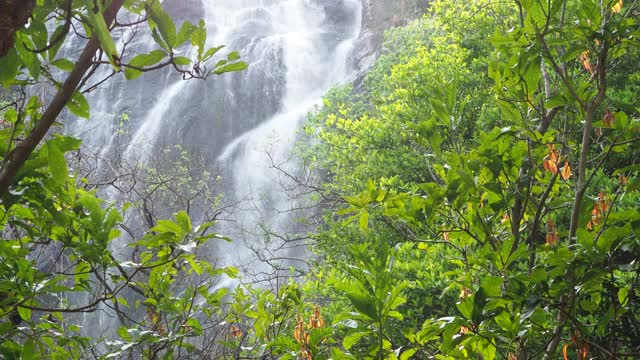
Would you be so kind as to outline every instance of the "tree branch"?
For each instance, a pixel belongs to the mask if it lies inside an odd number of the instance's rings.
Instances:
[[[26,137],[9,155],[4,161],[3,167],[0,173],[0,195],[6,194],[10,186],[15,180],[16,174],[36,148],[60,114],[78,86],[85,73],[93,63],[92,59],[96,52],[100,46],[98,38],[94,35],[86,45],[77,62],[76,65],[45,111],[40,119],[36,124],[34,128]],[[123,4],[125,0],[113,0],[110,5],[106,10],[104,14],[105,21],[109,25],[115,20],[116,16]]]

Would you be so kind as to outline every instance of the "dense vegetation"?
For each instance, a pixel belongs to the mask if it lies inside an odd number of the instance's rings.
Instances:
[[[306,359],[336,358],[539,359],[623,359],[640,357],[639,247],[640,221],[637,172],[640,141],[638,114],[638,3],[617,1],[441,1],[434,1],[425,19],[389,32],[385,52],[358,90],[347,86],[332,90],[325,98],[324,107],[311,116],[306,132],[316,145],[304,155],[310,165],[325,176],[320,193],[325,202],[325,228],[314,235],[317,263],[301,287],[301,318],[269,343],[275,354]],[[281,330],[284,319],[275,316],[269,321]],[[285,310],[291,305],[284,300],[271,306]]]
[[[131,80],[149,71],[172,69],[185,79],[200,79],[246,68],[236,52],[230,52],[223,58],[214,60],[222,46],[207,47],[205,22],[174,24],[158,0],[60,1],[2,1],[0,5],[0,135],[0,230],[0,359],[124,358],[135,355],[150,358],[192,358],[209,354],[217,339],[193,340],[219,322],[221,300],[228,290],[216,286],[221,275],[235,276],[237,269],[216,268],[195,254],[209,239],[229,240],[211,231],[215,218],[207,209],[197,209],[205,217],[193,224],[189,213],[195,206],[188,201],[198,194],[215,206],[216,195],[209,197],[207,173],[195,159],[180,148],[164,153],[175,164],[154,168],[121,163],[129,173],[125,179],[117,174],[107,183],[126,192],[127,205],[120,207],[106,202],[97,194],[106,187],[89,177],[97,164],[77,159],[91,159],[91,154],[78,152],[80,141],[64,134],[60,128],[65,112],[87,119],[92,115],[85,94],[118,76]],[[129,44],[139,36],[145,36],[155,44],[149,53],[136,53]],[[184,208],[169,220],[162,220],[167,208]],[[78,52],[60,50],[65,42],[71,42]],[[72,151],[76,160],[69,167],[67,161]],[[192,49],[190,58],[179,55]]]
[[[325,225],[311,236],[313,265],[305,278],[275,290],[240,286],[225,298],[226,290],[212,290],[219,274],[234,275],[234,269],[218,269],[197,258],[195,249],[218,234],[209,232],[212,222],[193,227],[186,211],[176,213],[173,220],[159,220],[131,244],[130,261],[114,256],[110,244],[119,235],[120,212],[100,200],[87,180],[69,176],[64,153],[78,148],[79,141],[56,135],[37,147],[2,194],[1,214],[4,240],[0,244],[0,356],[7,358],[64,358],[141,356],[145,358],[426,359],[628,359],[640,357],[640,183],[638,179],[640,142],[639,4],[635,1],[555,0],[547,1],[435,0],[423,19],[388,32],[384,53],[359,87],[341,86],[326,95],[324,106],[309,116],[305,142],[299,156],[323,179],[321,184],[307,184],[321,202]],[[30,55],[28,49],[47,46],[37,25],[19,31],[14,51],[1,58],[0,76],[7,90],[2,104],[3,170],[14,151],[16,139],[28,138],[42,115],[39,100],[15,89],[31,86],[38,79],[53,81],[47,63],[69,70],[72,66],[54,55]],[[188,25],[177,33],[159,7],[137,8],[127,1],[129,12],[155,14],[150,23],[164,57],[143,54],[130,60],[129,76],[167,56],[179,70],[190,64],[173,57],[173,49],[190,39],[202,60],[207,56],[198,26]],[[101,311],[107,308],[119,317],[121,328],[108,339],[82,337],[77,318],[66,314]],[[67,106],[76,113],[87,114],[86,102],[76,91]],[[120,53],[103,61],[117,68],[126,57]],[[85,6],[70,2],[75,16],[87,11]],[[108,33],[101,35],[100,44],[109,55]],[[236,66],[222,70],[241,70],[234,53],[227,59]],[[94,13],[84,19],[99,32]],[[51,8],[34,13],[44,20]],[[65,258],[51,263],[45,255]]]

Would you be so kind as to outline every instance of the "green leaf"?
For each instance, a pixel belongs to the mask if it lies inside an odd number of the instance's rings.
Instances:
[[[175,42],[174,47],[178,47],[182,45],[188,40],[189,40],[193,32],[198,28],[194,26],[194,25],[187,21],[185,21],[178,32]]]
[[[411,359],[413,355],[417,352],[417,349],[408,349],[401,353],[399,360],[407,360]]]
[[[346,354],[336,347],[332,347],[331,350],[331,355],[332,359],[337,360],[355,360],[356,358],[350,354]]]
[[[186,323],[194,332],[197,336],[198,335],[202,334],[203,330],[203,329],[199,321],[195,318],[189,318]]]
[[[82,192],[78,201],[83,207],[89,211],[90,218],[93,225],[95,229],[99,229],[102,223],[104,213],[101,208],[99,202],[93,194],[86,192]]]
[[[159,62],[167,56],[166,52],[162,50],[155,50],[147,54],[140,54],[134,57],[128,64],[137,68],[143,68],[157,64]],[[127,80],[131,80],[136,78],[140,76],[143,72],[137,69],[129,67],[125,67],[124,73]]]
[[[161,5],[160,1],[153,1],[153,4],[147,8],[147,11],[157,26],[163,39],[170,48],[176,47],[176,42],[177,36],[176,31],[176,27],[173,21],[169,15],[165,12]]]
[[[175,215],[176,221],[180,226],[185,233],[190,233],[192,230],[192,224],[188,214],[184,211],[180,211]]]
[[[20,67],[21,61],[16,52],[15,48],[11,48],[8,53],[4,56],[0,58],[0,79],[5,85],[5,87],[13,83]]]
[[[203,60],[207,60],[212,57],[220,50],[226,46],[222,45],[221,46],[210,48],[208,49],[203,58]]]
[[[65,28],[64,24],[58,26],[49,38],[49,42],[51,47],[48,51],[48,59],[50,60],[54,59],[59,49],[62,45],[64,42],[66,36],[61,38],[59,41],[54,43],[54,40],[58,38],[65,30]]]
[[[157,30],[157,28],[153,28],[152,33],[152,37],[157,44],[167,51],[172,51],[170,46],[168,46],[164,40],[161,37]]]
[[[90,115],[90,108],[89,104],[84,96],[80,92],[76,90],[73,94],[71,98],[66,105],[69,110],[75,115],[84,118],[89,119]]]
[[[611,226],[605,229],[600,237],[597,241],[596,246],[599,251],[603,253],[607,253],[614,249],[621,240],[633,232],[632,225],[628,223],[621,227],[615,226]]]
[[[348,291],[346,295],[356,310],[362,314],[365,315],[375,321],[379,320],[378,319],[378,315],[376,309],[375,301],[371,297],[364,293],[358,288],[355,288]]]
[[[20,317],[25,321],[30,321],[32,312],[31,309],[23,308],[25,307],[20,307],[18,306],[17,310]]]
[[[366,336],[371,334],[371,331],[363,331],[359,332],[356,332],[348,335],[344,337],[343,344],[344,348],[348,350],[354,345],[362,338]]]
[[[91,0],[85,0],[85,3],[94,34],[97,36],[101,46],[104,51],[108,56],[110,62],[116,71],[120,71],[119,62],[119,55],[116,47],[102,13],[101,2],[95,2]],[[93,11],[97,5],[97,12]]]
[[[198,27],[193,30],[191,37],[191,41],[192,45],[198,47],[198,59],[202,61],[203,59],[202,55],[204,51],[204,46],[206,39],[206,35],[205,24],[202,19],[199,23]]]
[[[35,48],[28,36],[21,31],[16,34],[16,41],[15,48],[24,65],[29,71],[32,78],[38,80],[40,73],[40,62],[38,58],[37,54],[27,49],[27,45],[30,48]]]
[[[68,59],[64,58],[60,58],[51,62],[51,66],[52,65],[66,72],[71,72],[75,66],[75,63],[74,63]]]
[[[36,353],[36,345],[33,339],[29,338],[25,343],[22,349],[22,351],[20,357],[21,360],[34,360],[38,358],[37,354]]]
[[[241,59],[240,58],[240,56],[238,52],[236,51],[232,51],[234,52],[229,53],[227,57],[227,59],[229,62],[233,61]]]
[[[181,66],[183,66],[190,65],[192,61],[189,58],[181,56],[176,56],[178,57],[174,57],[173,60],[174,64]]]
[[[359,223],[360,229],[362,232],[367,232],[369,224],[369,214],[368,212],[364,212],[360,215],[359,219]]]
[[[493,276],[487,276],[481,279],[481,288],[483,289],[487,296],[492,297],[501,297],[502,293],[501,287],[504,281],[502,278]]]
[[[184,235],[184,231],[181,226],[174,222],[170,220],[159,220],[156,225],[156,226],[151,229],[152,232],[165,233],[171,233],[180,236]]]
[[[48,159],[48,168],[53,178],[57,183],[61,185],[65,184],[68,178],[68,173],[66,161],[64,154],[56,145],[56,142],[50,141],[46,143]]]
[[[550,109],[571,104],[566,100],[564,96],[557,94],[556,94],[547,99],[544,104],[545,108]]]
[[[619,301],[622,306],[626,306],[628,302],[629,298],[628,293],[629,295],[629,287],[624,287],[619,290],[617,296]]]
[[[227,64],[216,68],[214,72],[216,74],[222,74],[228,72],[240,71],[245,69],[249,66],[244,62],[236,62],[238,63]]]
[[[483,360],[491,360],[495,359],[496,351],[497,351],[496,346],[488,341],[485,341],[485,346],[483,347],[481,352],[483,357]]]
[[[467,297],[456,304],[456,306],[460,312],[462,316],[466,319],[471,320],[473,315],[473,298],[471,297]]]
[[[333,328],[329,327],[324,327],[320,328],[314,328],[310,329],[309,334],[309,345],[312,350],[316,347],[325,339],[330,336],[333,332]]]

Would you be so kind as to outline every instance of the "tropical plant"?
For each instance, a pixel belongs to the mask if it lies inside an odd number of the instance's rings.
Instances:
[[[434,31],[411,31],[405,36],[416,37],[410,49],[391,53],[372,73],[372,81],[365,81],[364,94],[332,93],[323,110],[313,117],[307,133],[317,137],[318,167],[325,172],[326,192],[344,198],[342,209],[328,209],[326,231],[318,235],[319,274],[338,270],[351,292],[361,277],[352,268],[367,269],[344,254],[351,241],[373,249],[398,244],[400,249],[414,249],[395,259],[396,281],[410,280],[400,295],[423,307],[419,315],[411,307],[398,307],[399,314],[413,329],[398,324],[383,331],[393,351],[382,354],[368,351],[376,346],[375,337],[362,336],[364,348],[350,348],[358,358],[394,358],[409,349],[417,358],[568,359],[574,350],[578,358],[623,358],[639,356],[637,302],[639,235],[637,150],[639,146],[637,84],[637,18],[640,4],[634,1],[509,1],[433,1],[430,14],[419,25]],[[363,317],[378,298],[357,304],[346,291],[323,293]],[[321,281],[316,286],[342,288],[331,281]],[[427,259],[416,263],[420,249],[428,252]],[[451,301],[439,308],[433,303]],[[342,262],[338,267],[326,259]],[[435,273],[425,277],[425,268]],[[352,99],[363,99],[351,106]]]
[[[197,342],[208,323],[217,318],[225,290],[216,286],[220,275],[236,276],[233,268],[217,269],[197,255],[197,250],[211,238],[228,239],[211,231],[212,221],[193,225],[187,212],[179,211],[169,220],[152,219],[147,232],[127,242],[121,233],[123,212],[98,197],[96,190],[88,190],[88,180],[69,170],[65,153],[79,149],[80,140],[53,132],[62,122],[61,115],[65,107],[76,117],[90,118],[90,106],[84,95],[115,76],[133,79],[148,71],[172,68],[184,77],[201,79],[246,67],[235,51],[212,63],[221,46],[207,47],[204,21],[194,25],[186,20],[178,29],[158,0],[71,1],[7,1],[0,4],[0,81],[3,87],[0,102],[0,226],[3,237],[0,247],[0,358],[71,358],[139,356],[146,358],[192,358],[205,356],[209,345]],[[156,48],[147,53],[136,53],[130,45],[134,35],[153,38]],[[79,54],[63,57],[59,51],[63,44],[80,48]],[[191,59],[178,54],[192,46],[194,55]],[[111,71],[97,71],[105,66]]]

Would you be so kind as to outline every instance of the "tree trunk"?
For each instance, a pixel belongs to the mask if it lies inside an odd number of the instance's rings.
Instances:
[[[35,0],[0,0],[0,57],[4,57],[14,45],[16,31],[23,27],[27,23],[35,5]]]
[[[97,36],[94,35],[89,41],[78,59],[74,68],[47,107],[42,116],[33,129],[10,153],[4,161],[2,169],[0,172],[0,195],[4,195],[15,180],[16,174],[47,133],[49,129],[56,120],[76,89],[87,71],[93,63],[93,58],[100,45]],[[110,5],[105,11],[104,15],[105,21],[109,26],[112,23],[125,0],[113,0]]]

